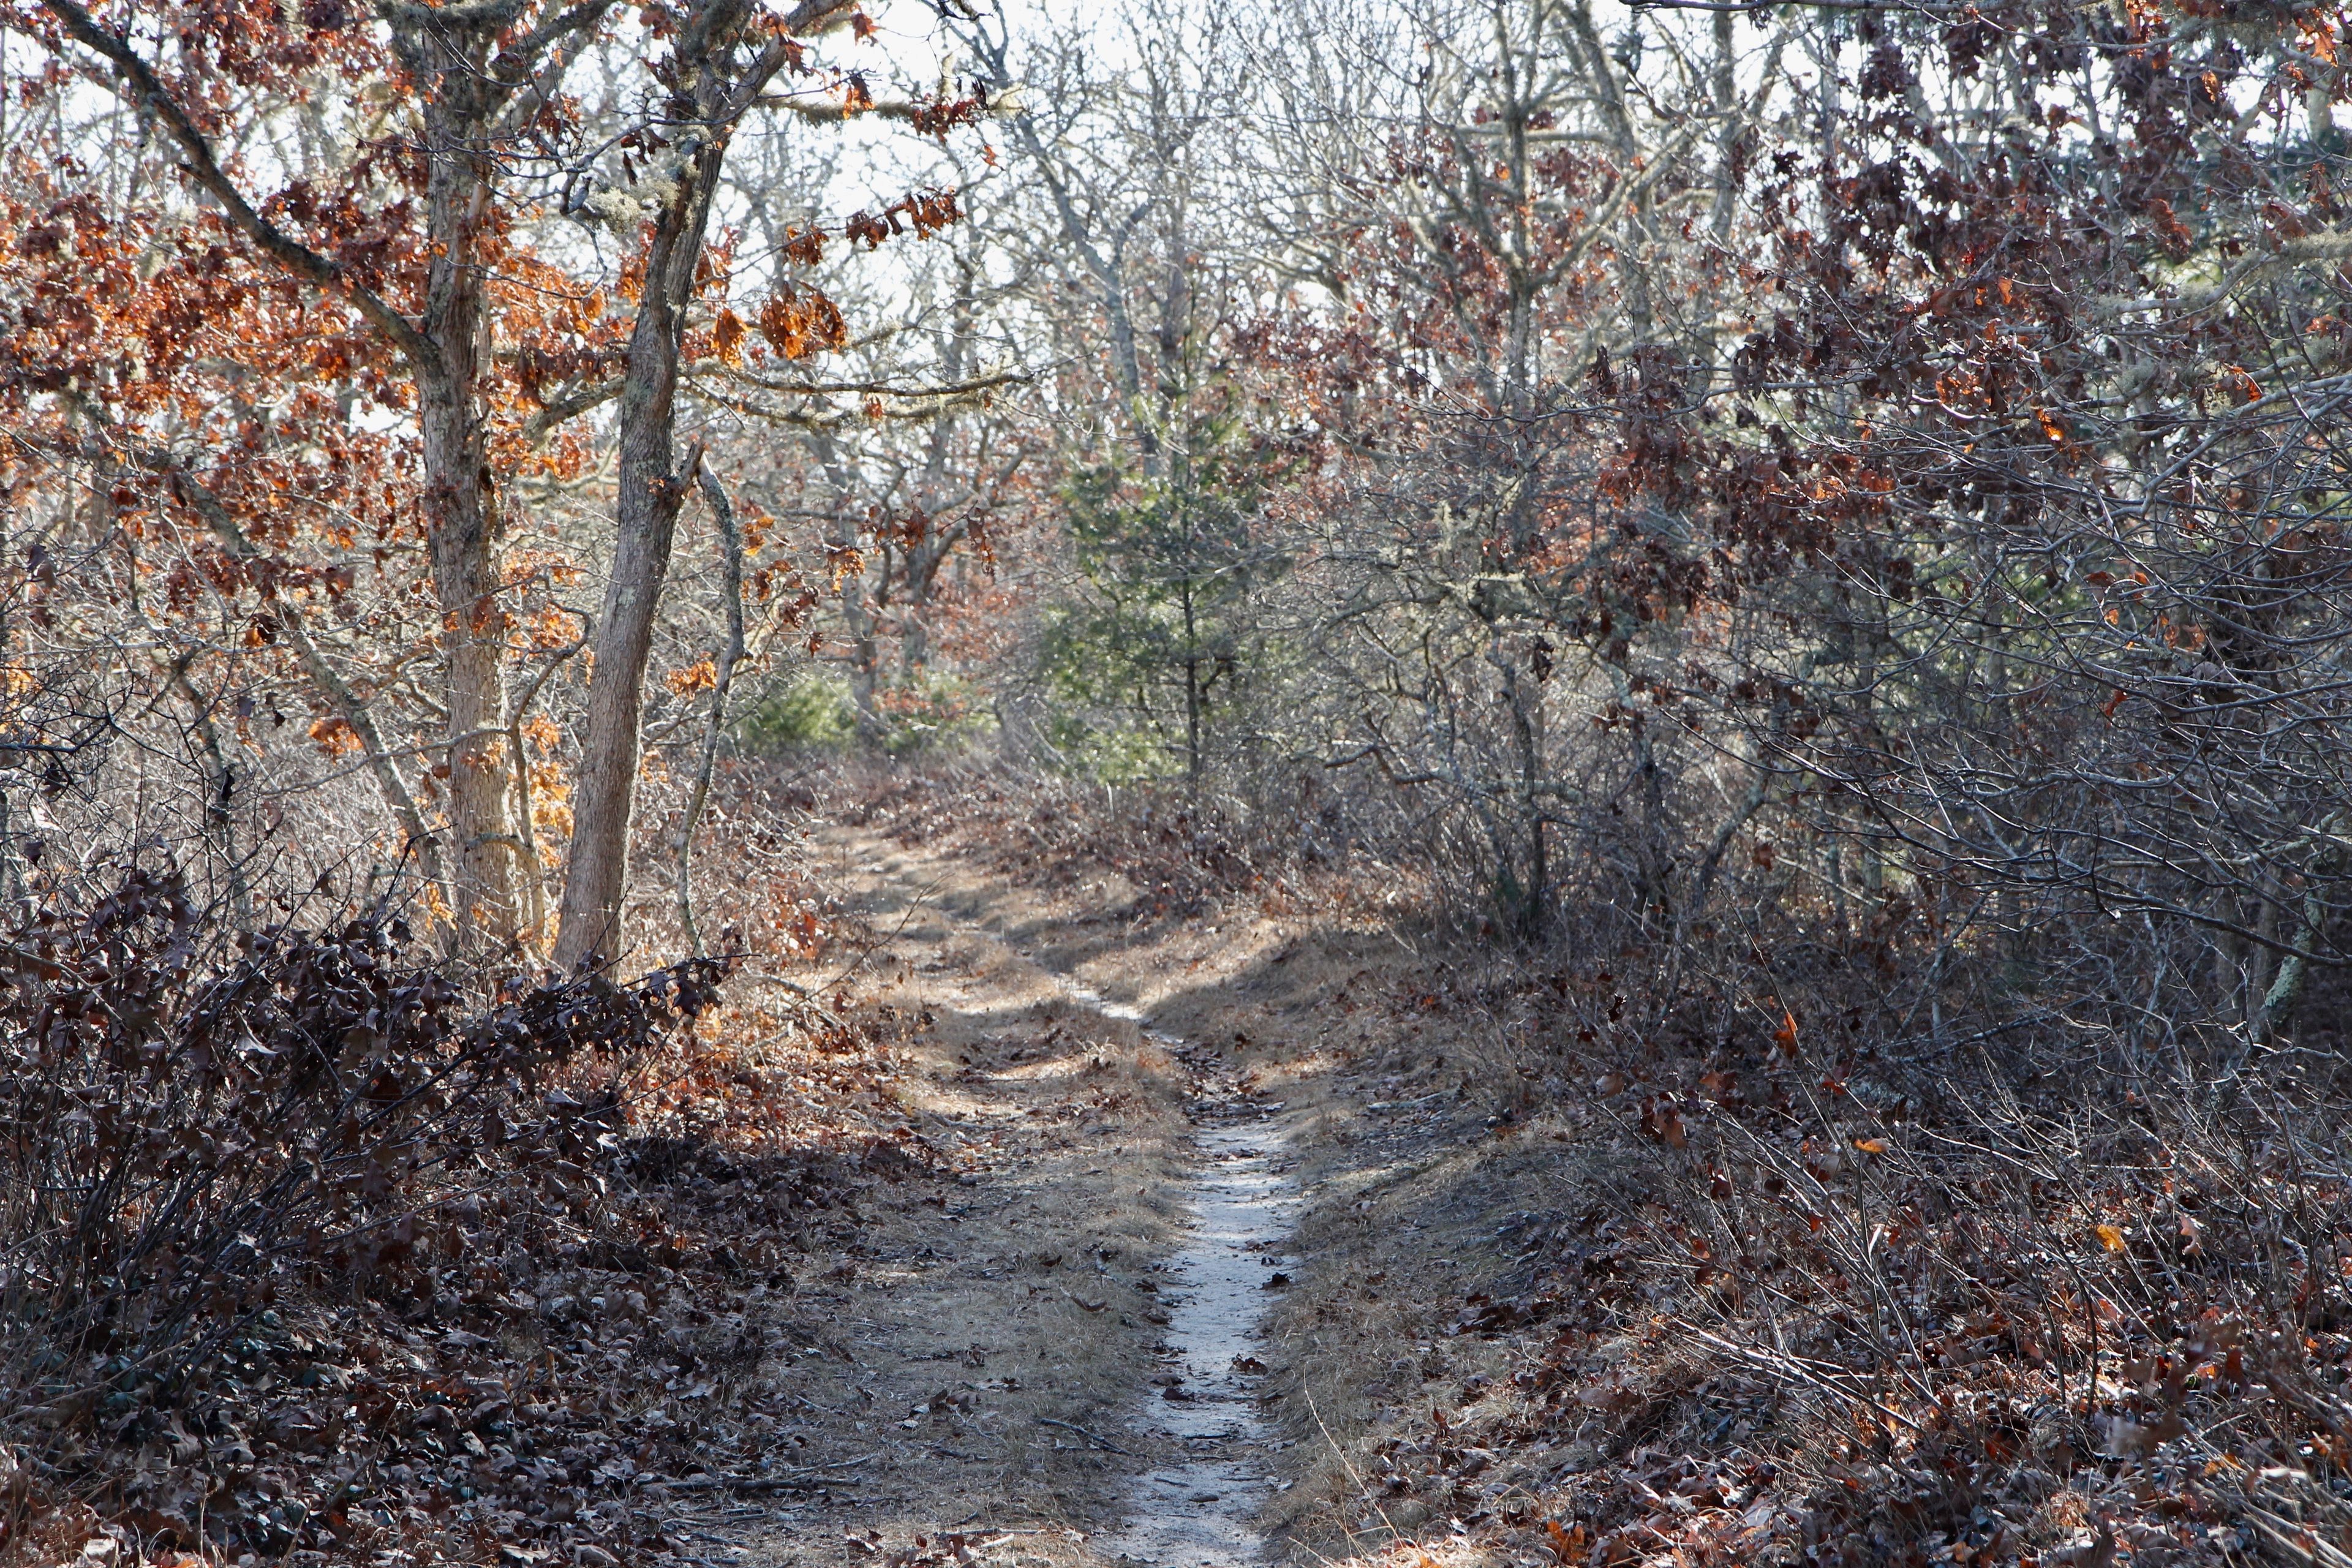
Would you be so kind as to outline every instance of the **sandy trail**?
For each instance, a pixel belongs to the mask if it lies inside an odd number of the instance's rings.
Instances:
[[[1172,1568],[1223,1568],[1264,1560],[1266,1550],[1253,1516],[1276,1483],[1268,1465],[1276,1439],[1257,1407],[1266,1282],[1288,1260],[1276,1253],[1296,1201],[1285,1175],[1284,1139],[1268,1117],[1244,1112],[1233,1124],[1203,1128],[1198,1135],[1199,1168],[1186,1179],[1187,1240],[1171,1270],[1180,1290],[1168,1335],[1172,1383],[1164,1384],[1160,1407],[1140,1416],[1181,1450],[1181,1459],[1153,1468],[1136,1482],[1125,1505],[1129,1523],[1101,1545],[1106,1555]]]
[[[1186,1110],[1193,1128],[1191,1165],[1173,1184],[1184,1244],[1169,1267],[1171,1321],[1160,1350],[1156,1402],[1147,1395],[1135,1424],[1156,1433],[1178,1457],[1139,1476],[1124,1502],[1125,1526],[1097,1545],[1105,1556],[1165,1568],[1236,1568],[1265,1560],[1266,1545],[1254,1517],[1277,1482],[1269,1465],[1277,1439],[1260,1411],[1258,1391],[1267,1367],[1260,1356],[1268,1290],[1288,1283],[1282,1249],[1297,1203],[1278,1106],[1253,1096],[1210,1055],[1192,1050],[1130,1005],[1108,1002],[1087,987],[1057,976],[1071,997],[1110,1018],[1131,1020],[1190,1069],[1200,1095]]]
[[[752,1531],[714,1521],[709,1540],[740,1543],[729,1559],[783,1567],[845,1561],[980,1562],[1013,1568],[1249,1568],[1272,1557],[1254,1521],[1276,1490],[1279,1440],[1260,1412],[1260,1324],[1281,1293],[1295,1190],[1282,1111],[1216,1050],[1152,1026],[1157,1004],[1181,992],[1187,1029],[1209,1030],[1224,1017],[1217,986],[1190,961],[1139,942],[1100,891],[1060,900],[1013,886],[965,861],[843,827],[823,837],[850,907],[877,942],[861,976],[898,1016],[924,1021],[910,1038],[900,1100],[929,1145],[964,1163],[942,1202],[907,1195],[868,1211],[865,1230],[786,1309],[807,1352],[793,1367],[808,1451],[871,1455],[839,1488],[798,1494]]]

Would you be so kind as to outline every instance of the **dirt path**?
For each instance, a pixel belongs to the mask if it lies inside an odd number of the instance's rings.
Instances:
[[[1515,1446],[1534,1419],[1511,1381],[1528,1349],[1461,1326],[1525,1291],[1546,1235],[1581,1183],[1564,1124],[1494,1113],[1513,1069],[1479,1055],[1493,1021],[1440,1002],[1446,964],[1414,953],[1378,921],[1269,911],[1245,898],[1181,919],[1092,862],[1003,865],[982,830],[962,851],[916,827],[901,837],[835,825],[815,837],[851,931],[811,974],[894,1033],[878,1124],[899,1119],[915,1163],[896,1181],[882,1173],[772,1304],[765,1381],[792,1409],[771,1473],[753,1494],[713,1499],[695,1537],[712,1566],[1234,1568],[1375,1557],[1403,1536],[1451,1568],[1551,1561],[1528,1489],[1564,1459]]]
[[[1202,958],[1134,938],[1119,920],[1120,889],[1097,885],[1056,900],[1012,886],[960,860],[840,828],[819,840],[872,948],[851,962],[904,1034],[896,1094],[914,1134],[953,1175],[879,1188],[856,1232],[780,1310],[799,1423],[776,1505],[713,1510],[706,1535],[722,1560],[784,1565],[849,1561],[972,1561],[1073,1568],[1128,1561],[1180,1568],[1237,1568],[1263,1557],[1254,1519],[1275,1490],[1277,1440],[1256,1405],[1265,1371],[1254,1333],[1278,1289],[1289,1188],[1281,1109],[1218,1051],[1146,1024],[1159,1003],[1181,991],[1192,998],[1187,1022],[1203,1022]],[[1272,928],[1223,933],[1224,963],[1241,963],[1279,938]]]
[[[1229,1092],[1204,1098],[1194,1109],[1193,1168],[1181,1180],[1182,1248],[1170,1267],[1171,1317],[1161,1352],[1159,1406],[1147,1405],[1138,1422],[1180,1457],[1150,1469],[1131,1486],[1124,1506],[1128,1523],[1100,1548],[1108,1555],[1172,1568],[1231,1568],[1265,1555],[1255,1515],[1277,1482],[1271,1469],[1276,1438],[1260,1413],[1258,1394],[1268,1366],[1260,1356],[1269,1281],[1288,1279],[1283,1249],[1296,1204],[1284,1134],[1274,1108]]]

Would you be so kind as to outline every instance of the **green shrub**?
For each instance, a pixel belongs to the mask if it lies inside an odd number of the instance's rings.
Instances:
[[[1045,737],[1066,769],[1081,777],[1108,784],[1123,785],[1181,777],[1184,771],[1182,754],[1149,723],[1102,723],[1064,710],[1049,715],[1045,727]]]
[[[971,681],[942,672],[923,669],[908,683],[883,688],[876,693],[872,739],[878,750],[892,755],[953,751],[968,746],[996,730],[996,718]],[[761,752],[848,750],[860,741],[858,713],[848,681],[830,670],[803,670],[788,678],[739,725],[739,737],[745,749]]]
[[[762,752],[845,749],[856,739],[856,710],[846,682],[826,671],[804,670],[785,679],[776,690],[740,722],[740,736],[747,750]]]
[[[925,668],[909,683],[891,686],[878,691],[875,702],[881,723],[880,748],[893,756],[958,751],[995,731],[996,715],[974,686],[961,677]]]

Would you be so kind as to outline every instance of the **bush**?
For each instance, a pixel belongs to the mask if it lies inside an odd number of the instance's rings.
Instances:
[[[940,671],[923,669],[910,683],[888,688],[877,694],[877,709],[883,724],[881,749],[895,756],[950,752],[966,748],[996,730],[995,715],[980,700],[971,682]]]
[[[804,671],[789,679],[740,723],[741,743],[753,752],[833,751],[846,749],[856,737],[856,710],[846,683],[821,672]]]
[[[1182,760],[1149,724],[1091,722],[1075,713],[1058,711],[1050,716],[1043,732],[1059,763],[1080,778],[1121,787],[1181,778]]]
[[[926,668],[907,683],[880,689],[875,696],[875,713],[869,728],[875,749],[892,756],[959,751],[993,731],[996,719],[966,679]],[[740,738],[747,749],[766,752],[845,752],[861,738],[857,710],[847,682],[826,673],[805,671],[789,679],[741,723]]]
[[[587,1055],[621,1058],[647,1047],[711,1002],[720,966],[697,960],[625,988],[592,975],[559,984],[515,985],[477,1010],[436,963],[404,957],[404,927],[383,910],[331,929],[262,931],[212,947],[176,874],[134,869],[92,900],[60,898],[17,918],[0,941],[0,1436],[49,1496],[86,1495],[109,1450],[207,1428],[205,1414],[246,1362],[279,1362],[275,1304],[302,1293],[431,1304],[437,1211],[528,1170],[574,1182],[615,1121],[616,1091],[580,1099],[550,1085],[550,1074]],[[261,1386],[299,1378],[300,1368],[278,1364]],[[240,1526],[225,1500],[213,1505],[221,1530]],[[187,1535],[184,1520],[157,1532]]]

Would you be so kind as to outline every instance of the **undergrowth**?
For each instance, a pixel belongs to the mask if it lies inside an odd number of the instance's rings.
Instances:
[[[208,926],[169,870],[131,868],[102,888],[54,893],[0,932],[0,1563],[69,1558],[610,1563],[656,1561],[687,1550],[669,1519],[699,1490],[736,1485],[777,1464],[773,1300],[793,1290],[797,1258],[856,1222],[862,1193],[923,1174],[931,1158],[901,1124],[835,1114],[890,1073],[888,1049],[867,1026],[810,1005],[742,1049],[705,1040],[777,1013],[719,1001],[724,963],[697,958],[620,986],[595,976],[514,981],[487,995],[463,990],[388,910],[228,937]]]
[[[1411,1494],[1473,1536],[1568,1563],[2092,1564],[2352,1562],[2352,1192],[2342,1143],[2343,1063],[2332,1050],[2250,1047],[2222,1031],[2153,1043],[2048,1009],[2031,1027],[1948,1013],[1943,1037],[1900,1037],[1885,964],[1912,962],[1900,934],[1838,947],[1823,939],[1808,972],[1734,952],[1715,975],[1683,952],[1676,981],[1646,952],[1463,965],[1453,984],[1516,1038],[1520,1081],[1486,1087],[1497,1138],[1566,1121],[1612,1178],[1564,1194],[1525,1292],[1462,1301],[1450,1331],[1510,1341],[1523,1359],[1470,1439],[1439,1409],[1387,1444],[1370,1500]],[[1525,1461],[1501,1484],[1497,1450]]]

